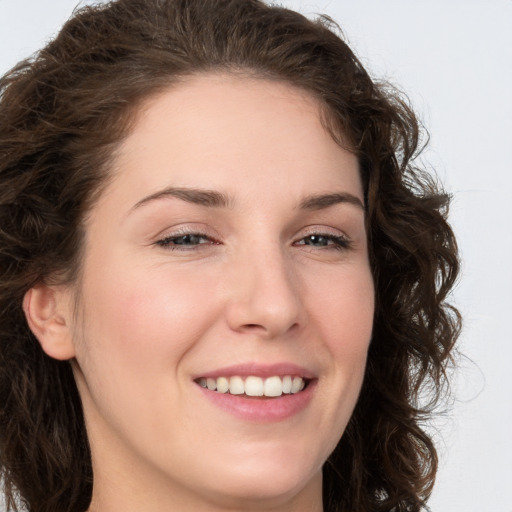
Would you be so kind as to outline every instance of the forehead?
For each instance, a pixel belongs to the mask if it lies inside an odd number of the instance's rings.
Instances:
[[[356,157],[338,145],[321,123],[321,104],[312,94],[286,83],[261,78],[216,74],[206,74],[191,77],[149,99],[141,106],[132,130],[121,146],[114,164],[114,174],[138,194],[156,192],[158,188],[166,184],[178,187],[201,186],[201,188],[233,190],[236,194],[252,187],[260,180],[263,187],[272,184],[275,192],[283,192],[295,186],[298,194],[309,193],[312,187],[327,189],[340,187],[340,178],[348,188],[362,194]]]

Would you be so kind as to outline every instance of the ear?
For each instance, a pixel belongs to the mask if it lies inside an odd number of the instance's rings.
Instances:
[[[54,287],[43,284],[38,284],[25,293],[23,304],[23,308],[29,327],[38,340],[44,352],[54,359],[63,360],[72,359],[75,355],[75,351],[72,337],[71,326],[72,311],[70,305],[69,292],[61,287]]]

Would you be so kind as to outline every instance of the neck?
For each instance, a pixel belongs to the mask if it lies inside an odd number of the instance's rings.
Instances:
[[[134,488],[128,485],[111,487],[105,480],[95,485],[91,502],[88,512],[117,512],[121,510],[125,512],[168,512],[176,509],[182,512],[195,512],[199,510],[205,512],[323,512],[322,497],[321,475],[294,496],[268,497],[234,497],[208,496],[187,492],[172,492],[156,495],[150,489]],[[114,483],[110,479],[110,484]]]
[[[92,499],[88,512],[160,512],[167,512],[177,510],[181,512],[255,512],[322,512],[322,474],[321,469],[303,485],[299,485],[285,492],[273,493],[264,490],[259,495],[253,490],[246,493],[236,488],[237,494],[231,490],[214,490],[178,484],[163,473],[136,463],[118,459],[117,463],[97,465],[93,456],[93,467],[94,481]]]

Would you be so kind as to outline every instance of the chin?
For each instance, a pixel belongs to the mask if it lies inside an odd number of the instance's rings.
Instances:
[[[312,475],[296,474],[291,467],[282,467],[279,472],[271,471],[254,472],[253,474],[240,474],[231,480],[213,483],[209,498],[221,505],[230,508],[243,508],[257,505],[263,510],[268,510],[282,506],[293,501],[304,494],[311,492],[322,484],[321,469]]]
[[[321,463],[316,463],[301,457],[299,461],[297,452],[286,456],[282,453],[277,457],[275,448],[273,456],[263,457],[255,455],[251,458],[238,459],[223,467],[218,467],[209,475],[208,482],[203,481],[204,486],[210,488],[209,495],[221,504],[235,508],[243,503],[249,506],[252,502],[255,506],[257,503],[266,510],[286,504],[310,490],[321,488],[322,480],[322,470]]]

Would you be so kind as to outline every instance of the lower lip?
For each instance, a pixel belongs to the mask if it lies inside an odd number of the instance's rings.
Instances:
[[[312,398],[316,385],[316,380],[312,380],[303,391],[293,394],[284,394],[279,397],[270,398],[260,397],[248,397],[244,395],[234,395],[227,393],[221,393],[197,386],[206,398],[219,408],[243,420],[255,422],[276,422],[283,421],[294,416],[304,410],[307,406]]]

